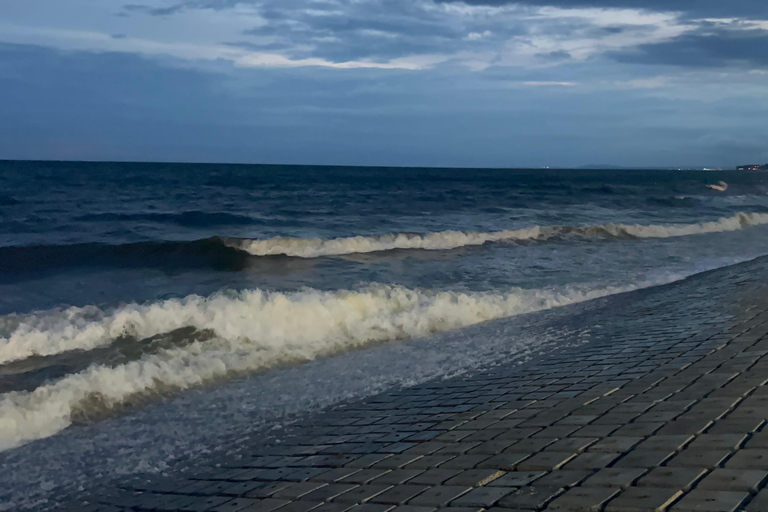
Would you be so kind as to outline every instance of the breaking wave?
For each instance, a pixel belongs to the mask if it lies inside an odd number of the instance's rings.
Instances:
[[[388,234],[384,235],[343,237],[330,239],[314,239],[279,237],[261,240],[227,238],[222,239],[227,246],[245,251],[253,256],[268,256],[281,255],[305,258],[385,251],[399,249],[446,250],[462,247],[482,245],[490,242],[540,240],[569,237],[588,238],[668,238],[738,230],[752,226],[768,224],[768,214],[758,213],[739,213],[731,217],[723,218],[716,221],[692,224],[644,225],[609,224],[586,226],[536,226],[529,228],[491,232],[473,232],[447,231],[424,234]]]
[[[135,355],[134,359],[111,364],[93,363],[85,369],[39,385],[32,391],[13,391],[0,395],[0,451],[57,433],[82,417],[98,418],[144,400],[287,364],[293,364],[378,342],[406,339],[458,328],[489,320],[570,304],[637,288],[606,287],[594,289],[574,287],[558,290],[531,290],[515,289],[503,294],[414,290],[398,286],[375,285],[358,291],[325,292],[313,290],[289,293],[267,292],[258,290],[215,294],[209,297],[195,296],[103,310],[95,307],[73,308],[23,315],[0,317],[0,361],[5,364],[34,356],[48,356],[76,350],[85,351],[132,339],[140,347],[139,341],[163,333],[181,332],[185,340]]]
[[[252,264],[252,257],[287,257],[312,258],[405,249],[424,250],[447,250],[496,242],[510,242],[543,241],[567,238],[596,239],[667,238],[737,230],[768,223],[768,213],[741,213],[716,221],[692,224],[648,225],[613,224],[577,226],[559,225],[490,232],[445,231],[422,234],[393,234],[319,239],[280,237],[265,239],[250,239],[215,237],[192,241],[170,241],[144,242],[115,245],[88,243],[59,246],[53,245],[0,247],[0,282],[15,281],[68,268],[113,268],[151,267],[175,270],[201,267],[230,271],[238,271]]]

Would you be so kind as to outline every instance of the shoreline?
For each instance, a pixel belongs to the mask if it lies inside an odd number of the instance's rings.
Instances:
[[[117,495],[108,496],[97,503],[105,510],[113,504],[153,507],[161,503],[178,507],[228,506],[256,510],[273,505],[341,510],[343,506],[397,511],[390,496],[424,487],[403,502],[423,503],[442,486],[465,486],[456,503],[483,502],[475,510],[522,501],[519,495],[576,470],[588,473],[578,482],[559,487],[549,501],[567,506],[566,496],[583,501],[597,492],[588,483],[597,476],[627,474],[620,469],[643,452],[638,446],[665,446],[669,456],[648,467],[628,467],[635,470],[646,469],[629,485],[618,486],[609,498],[613,501],[641,492],[639,482],[653,471],[665,471],[673,459],[686,455],[703,431],[664,434],[665,429],[684,430],[687,424],[669,410],[676,401],[658,394],[662,382],[691,381],[671,395],[690,401],[680,412],[693,417],[697,404],[710,404],[709,396],[734,384],[749,381],[748,392],[742,383],[733,403],[744,402],[744,396],[763,392],[768,370],[763,373],[763,323],[768,305],[759,297],[768,287],[760,283],[767,273],[762,267],[766,257],[697,274],[680,281],[557,309],[566,314],[542,315],[540,311],[526,316],[550,316],[575,330],[591,327],[588,341],[573,339],[574,347],[559,348],[523,364],[512,363],[450,380],[430,381],[361,400],[341,404],[297,419],[275,444],[252,443],[248,455],[224,457],[208,462],[208,471],[138,479]],[[427,484],[415,474],[445,474],[445,468],[467,475],[494,472],[489,482],[451,481]],[[739,371],[699,397],[693,392],[705,369],[716,381],[724,366]],[[593,450],[613,438],[642,437],[626,451]],[[690,484],[672,502],[681,504],[703,494]],[[670,435],[691,437],[673,450],[662,443]],[[636,415],[618,413],[637,401],[650,406]],[[717,463],[724,472],[737,452],[752,453],[747,445]],[[568,458],[548,469],[536,460],[549,460],[567,452]],[[544,473],[520,486],[520,472]],[[745,443],[764,424],[763,420],[743,433]],[[762,486],[762,481],[738,503],[747,503]],[[635,423],[652,423],[660,428],[646,432],[642,426],[631,427]],[[332,476],[349,470],[359,475],[329,480]],[[595,440],[573,450],[575,439]],[[658,421],[637,421],[646,413]],[[740,410],[732,404],[724,413],[732,414]],[[93,500],[86,494],[71,504]],[[331,489],[347,491],[328,497]],[[741,333],[745,328],[753,331],[751,338]],[[610,463],[604,453],[616,453]],[[761,348],[748,350],[747,342]],[[370,508],[375,503],[389,508]],[[759,372],[747,370],[752,364]],[[733,352],[727,360],[718,359]]]

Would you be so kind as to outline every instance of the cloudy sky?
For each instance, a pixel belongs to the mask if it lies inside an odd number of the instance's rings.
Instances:
[[[570,167],[589,165],[731,167],[741,163],[768,162],[768,2],[762,0],[198,0],[0,0],[0,158],[193,161],[380,165]]]

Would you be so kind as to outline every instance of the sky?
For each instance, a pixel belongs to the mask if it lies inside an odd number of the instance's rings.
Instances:
[[[764,0],[28,0],[0,0],[0,158],[470,167],[574,167],[600,165],[635,167],[733,167],[740,164],[768,162],[768,3]]]

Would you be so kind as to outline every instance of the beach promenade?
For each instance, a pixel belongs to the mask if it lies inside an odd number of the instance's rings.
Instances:
[[[255,444],[244,457],[204,462],[193,474],[141,477],[82,494],[67,505],[69,510],[134,510],[248,512],[427,512],[444,509],[454,512],[575,511],[768,511],[768,427],[768,259],[758,260],[702,274],[679,283],[605,299],[600,306],[575,316],[573,323],[590,328],[588,339],[538,356],[524,364],[508,364],[460,378],[433,381],[332,408],[295,423],[276,441]]]

